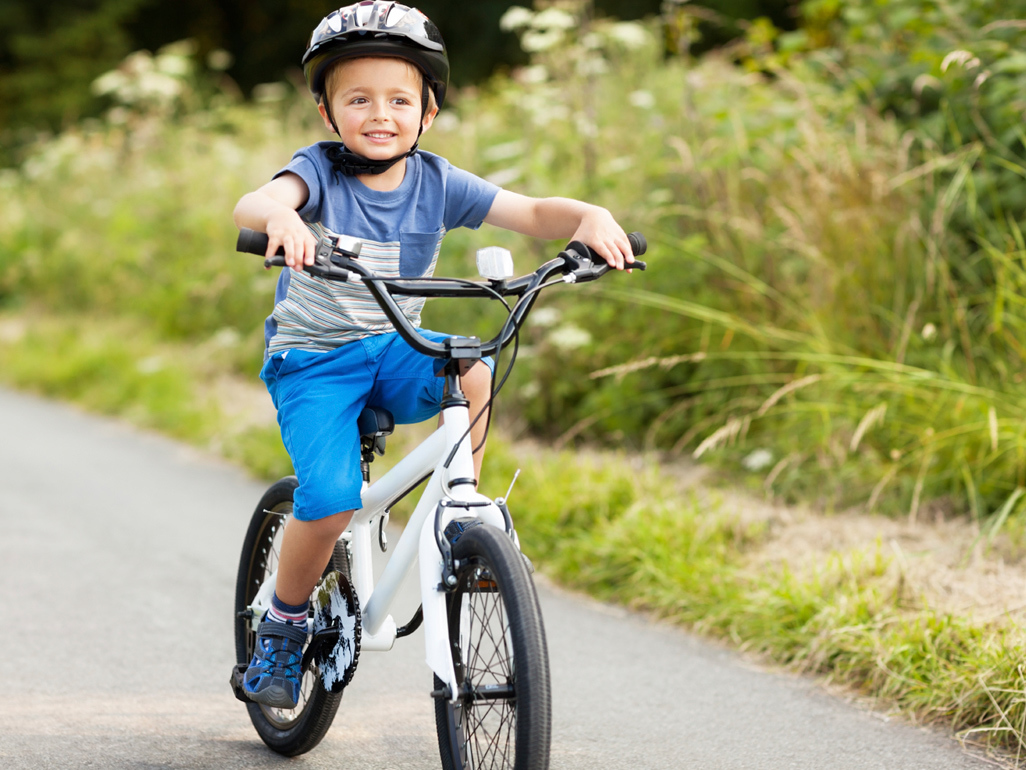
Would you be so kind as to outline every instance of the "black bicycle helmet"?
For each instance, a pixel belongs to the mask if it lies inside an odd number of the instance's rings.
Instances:
[[[449,64],[443,39],[436,26],[420,11],[397,2],[371,0],[345,6],[326,16],[315,29],[302,60],[306,81],[311,91],[319,101],[324,98],[325,76],[328,66],[341,59],[378,55],[401,58],[411,62],[422,71],[439,107],[443,104],[448,86]]]

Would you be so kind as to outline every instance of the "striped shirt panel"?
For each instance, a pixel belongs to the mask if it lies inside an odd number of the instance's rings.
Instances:
[[[301,272],[292,272],[287,295],[275,308],[272,316],[278,327],[268,346],[268,355],[292,348],[322,351],[329,351],[342,345],[368,336],[394,331],[394,327],[364,284],[354,274],[348,282],[331,281]],[[358,260],[381,277],[399,278],[400,245],[397,241],[384,243],[364,240]],[[415,327],[419,327],[424,298],[403,296],[394,298],[400,309]],[[433,274],[441,248],[442,237],[439,238],[425,275]]]

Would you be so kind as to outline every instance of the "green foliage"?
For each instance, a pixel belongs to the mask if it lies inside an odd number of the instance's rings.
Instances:
[[[196,401],[189,376],[180,369],[171,366],[154,350],[155,340],[148,334],[126,334],[129,325],[123,324],[119,334],[108,334],[97,328],[57,324],[46,321],[37,321],[0,345],[4,382],[77,403],[97,412],[125,417],[142,426],[159,430],[178,438],[188,439],[203,430],[203,408]]]
[[[29,2],[6,2],[0,6],[0,123],[2,144],[9,144],[12,136],[8,129],[57,128],[93,112],[90,84],[98,76],[115,65],[132,50],[131,42],[122,25],[145,0],[91,0],[85,1],[51,0],[47,3]]]
[[[999,509],[1026,481],[1026,405],[1023,401],[1026,254],[1017,222],[981,206],[990,168],[1002,158],[982,141],[947,148],[864,105],[863,93],[821,79],[823,57],[775,59],[773,77],[711,57],[696,61],[660,61],[654,54],[654,31],[632,26],[539,23],[540,15],[523,17],[519,33],[533,55],[533,67],[459,105],[465,121],[435,133],[446,154],[529,194],[563,193],[606,204],[627,226],[650,234],[650,273],[606,279],[588,292],[577,291],[526,333],[528,363],[517,386],[530,427],[562,444],[581,436],[688,452],[752,474],[767,491],[835,507],[864,503],[917,516],[925,504],[983,515]]]
[[[741,66],[713,55],[699,60],[663,59],[660,26],[595,19],[552,8],[503,17],[531,57],[531,65],[458,94],[425,137],[425,146],[514,190],[533,195],[561,194],[602,203],[629,227],[649,234],[651,270],[547,295],[523,334],[519,366],[499,405],[514,423],[563,447],[583,438],[694,454],[746,478],[756,488],[829,507],[860,503],[917,516],[927,505],[985,516],[1014,500],[1004,519],[1018,519],[1026,477],[1026,417],[1021,393],[1026,357],[1026,246],[1017,221],[980,202],[1001,199],[987,174],[1004,157],[983,140],[941,147],[923,112],[911,128],[865,104],[866,91],[823,81],[825,53],[779,55],[785,44],[772,35],[776,60],[760,60],[754,30]],[[274,278],[234,252],[230,210],[241,194],[264,183],[296,147],[324,137],[309,101],[287,87],[266,91],[260,105],[243,106],[197,79],[192,49],[177,45],[152,56],[136,55],[96,84],[115,105],[104,118],[35,144],[20,167],[0,175],[0,305],[56,313],[77,312],[130,321],[158,339],[219,347],[224,370],[253,373],[260,362],[260,323],[268,311]],[[560,244],[538,244],[502,231],[451,233],[440,272],[470,274],[474,247],[493,242],[512,247],[522,266],[552,256]],[[492,337],[502,316],[499,308],[440,302],[427,306],[427,325]],[[883,51],[882,33],[898,23],[879,6],[884,22],[844,22]],[[855,57],[828,6],[821,7],[823,42]],[[950,64],[945,75],[953,99],[974,99]],[[984,87],[1015,69],[997,52]],[[1006,34],[1006,26],[975,17],[982,35]]]
[[[895,706],[921,723],[943,723],[978,742],[1015,749],[1024,746],[1023,645],[1021,629],[1007,622],[982,623],[933,609],[908,592],[902,571],[877,549],[832,554],[824,563],[791,568],[762,561],[775,545],[764,523],[746,523],[709,501],[702,504],[679,493],[672,473],[658,472],[640,457],[583,455],[522,446],[490,443],[487,494],[503,494],[514,468],[524,468],[509,498],[520,536],[529,555],[553,576],[605,599],[613,599],[646,609],[705,632],[721,636],[798,671],[824,676]]]
[[[264,84],[288,80],[298,83],[303,79],[298,65],[312,30],[325,14],[339,6],[316,0],[293,0],[271,3],[240,3],[235,0],[178,0],[172,3],[150,0],[49,0],[43,3],[26,0],[6,0],[0,6],[0,167],[10,165],[18,156],[18,149],[40,131],[58,131],[84,117],[97,117],[109,105],[90,89],[91,83],[133,51],[155,52],[176,41],[189,40],[196,47],[199,67],[225,89],[259,97]],[[502,33],[497,22],[514,0],[479,0],[471,4],[425,0],[417,3],[441,29],[451,56],[453,82],[461,86],[479,82],[495,71],[523,62],[524,58],[513,36]],[[632,18],[658,13],[660,0],[594,0],[597,12]]]
[[[805,35],[807,44],[817,40],[822,47],[815,58],[844,86],[859,91],[877,113],[894,115],[901,124],[914,130],[924,158],[942,153],[963,153],[973,147],[979,150],[966,193],[968,210],[958,213],[955,224],[968,233],[984,225],[973,217],[977,207],[990,219],[1002,223],[1009,216],[1021,225],[1026,219],[1026,195],[1023,184],[1026,173],[1026,149],[1022,124],[1026,86],[1026,24],[1026,3],[985,0],[956,0],[950,3],[933,0],[898,0],[884,4],[861,0],[842,4],[813,0],[803,6],[810,23]]]
[[[239,340],[224,335],[201,344],[169,344],[148,326],[130,318],[96,320],[77,315],[47,316],[24,312],[14,316],[0,315],[0,382],[80,405],[92,411],[122,418],[142,428],[151,429],[197,445],[237,462],[261,478],[277,478],[293,472],[274,422],[256,423],[225,411],[215,392],[219,382],[229,379],[231,365],[226,363]]]

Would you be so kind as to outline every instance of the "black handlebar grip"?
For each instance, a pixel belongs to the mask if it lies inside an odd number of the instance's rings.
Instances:
[[[631,246],[633,255],[637,257],[645,254],[647,250],[647,241],[644,235],[640,232],[635,231],[628,234],[627,236]]]
[[[269,239],[265,233],[258,232],[247,228],[241,228],[239,234],[236,247],[237,252],[248,253],[263,256],[266,254]],[[284,248],[280,246],[276,254],[280,256],[284,256]]]

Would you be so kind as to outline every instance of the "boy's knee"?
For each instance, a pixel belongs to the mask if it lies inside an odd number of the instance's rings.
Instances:
[[[488,366],[482,362],[478,361],[461,379],[461,383],[465,393],[472,399],[477,400],[487,400],[491,392],[491,372]]]
[[[294,519],[295,526],[303,528],[317,539],[328,538],[337,539],[347,527],[352,517],[353,511],[349,510],[319,518],[310,520]]]

